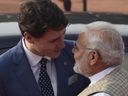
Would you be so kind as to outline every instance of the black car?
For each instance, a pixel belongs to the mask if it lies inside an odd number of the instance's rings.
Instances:
[[[123,66],[128,70],[128,59],[127,61],[128,57],[128,24],[127,19],[128,21],[127,17],[128,17],[127,15],[113,14],[103,14],[105,13],[100,14],[84,13],[69,13],[71,14],[67,14],[65,15],[69,18],[69,22],[72,23],[67,27],[66,34],[65,38],[67,39],[76,40],[77,36],[81,29],[82,30],[86,24],[91,22],[94,21],[98,20],[103,21],[108,21],[115,24],[115,28],[116,26],[117,30],[119,30],[121,35],[122,35],[125,45],[125,54]],[[11,16],[6,15],[2,15],[4,18],[4,20],[3,18],[1,19],[1,15],[0,17],[0,21],[1,20],[2,20],[0,23],[0,54],[4,53],[6,51],[16,45],[21,38],[21,33],[19,29],[18,24],[16,21],[16,18],[13,18],[17,15],[9,15]],[[8,16],[9,18],[12,16],[15,16],[9,21],[7,21],[8,19],[4,17]],[[6,22],[2,22],[5,20]],[[13,22],[10,22],[11,21]]]

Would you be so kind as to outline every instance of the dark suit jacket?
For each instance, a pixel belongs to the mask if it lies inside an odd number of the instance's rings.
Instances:
[[[0,56],[0,96],[41,96],[40,93],[40,89],[39,91],[38,85],[36,81],[27,59],[22,45],[21,40],[17,45],[5,53]],[[75,96],[80,92],[89,84],[89,80],[79,75],[74,73],[73,68],[74,61],[73,59],[73,55],[71,51],[73,46],[74,46],[73,42],[69,41],[65,41],[66,46],[62,51],[59,57],[55,60],[55,64],[57,73],[58,91],[58,96]]]

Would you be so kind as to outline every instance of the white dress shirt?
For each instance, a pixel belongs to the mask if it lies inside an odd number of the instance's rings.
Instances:
[[[40,64],[39,63],[42,58],[41,56],[39,56],[33,53],[29,50],[26,48],[24,40],[22,39],[23,48],[24,48],[28,61],[31,67],[33,73],[38,84],[38,82],[40,70]],[[56,70],[54,62],[52,61],[50,57],[42,57],[45,58],[49,59],[48,60],[47,66],[46,64],[48,74],[50,78],[54,93],[55,96],[57,96],[57,83]]]
[[[91,82],[89,86],[92,86],[90,85],[94,84],[103,78],[108,74],[114,70],[117,66],[115,67],[110,67],[94,75],[90,77],[89,78]],[[108,94],[103,92],[99,92],[101,93],[97,93],[91,96],[112,96]]]

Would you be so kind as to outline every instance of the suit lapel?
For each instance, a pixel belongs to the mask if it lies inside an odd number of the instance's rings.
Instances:
[[[25,54],[22,46],[21,41],[20,41],[16,48],[16,51],[13,57],[13,60],[16,66],[15,71],[17,77],[19,81],[26,91],[27,92],[29,93],[29,96],[40,96],[40,93],[37,82],[36,81],[32,71],[29,64]]]
[[[68,96],[66,95],[68,92],[68,83],[67,85],[68,79],[68,75],[65,69],[66,65],[65,64],[66,62],[64,56],[60,56],[60,58],[59,58],[54,61],[55,63],[57,74],[57,80],[58,84],[57,82],[58,86],[57,85],[58,92],[58,96]]]

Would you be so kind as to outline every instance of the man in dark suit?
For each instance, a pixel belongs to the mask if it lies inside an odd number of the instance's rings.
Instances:
[[[64,15],[64,14],[55,4],[50,1],[44,0],[26,0],[28,1],[22,3],[20,7],[20,12],[18,16],[18,22],[22,35],[23,38],[21,40],[17,45],[0,56],[0,96],[76,96],[83,88],[89,84],[89,80],[86,78],[82,77],[79,75],[74,73],[73,68],[74,61],[72,52],[71,51],[74,45],[74,42],[66,40],[64,42],[64,35],[66,30],[65,29],[68,23],[68,21]],[[45,91],[49,92],[48,90],[44,89],[39,85],[40,83],[38,82],[40,77],[40,62],[42,58],[48,59],[47,66],[46,64],[47,70],[47,72],[50,79],[50,83],[49,84],[51,83],[54,95],[49,95],[42,93],[42,90],[47,90]],[[43,76],[42,79],[44,79]]]

